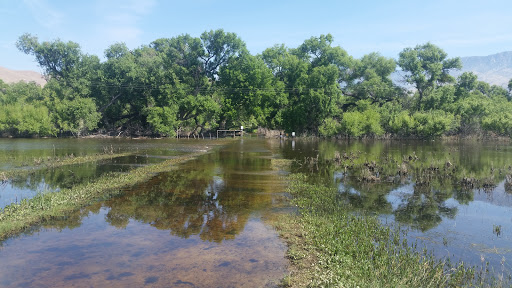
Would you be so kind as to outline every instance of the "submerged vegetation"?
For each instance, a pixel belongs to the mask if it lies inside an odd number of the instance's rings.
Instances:
[[[334,179],[339,190],[339,197],[345,201],[350,209],[358,213],[375,212],[384,215],[393,215],[397,222],[421,231],[426,231],[435,227],[441,223],[442,217],[453,218],[457,213],[457,208],[444,202],[451,198],[463,206],[474,200],[476,190],[488,195],[504,180],[505,192],[509,193],[512,174],[511,159],[499,154],[503,152],[497,146],[491,151],[478,151],[480,146],[466,143],[466,146],[458,144],[440,143],[423,144],[419,147],[411,144],[398,150],[393,141],[380,141],[371,146],[372,150],[366,150],[364,145],[353,143],[344,147],[345,141],[339,146],[333,141],[306,141],[297,144],[296,149],[311,151],[301,159],[296,159],[291,163],[292,171],[306,174],[319,185],[326,185]],[[402,202],[394,209],[386,198],[393,190],[409,185],[408,193],[401,196]],[[477,161],[467,155],[476,155],[480,155]],[[462,156],[461,151],[468,154]]]
[[[467,240],[477,246],[496,245],[493,251],[506,244],[490,244],[484,239],[472,236],[482,230],[466,230],[468,223],[454,232],[452,225],[464,223],[465,216],[458,215],[461,209],[470,214],[480,208],[471,208],[474,200],[485,198],[491,199],[503,192],[509,200],[511,171],[507,145],[482,145],[476,141],[451,142],[439,141],[408,141],[400,144],[395,141],[377,141],[367,146],[357,142],[300,139],[283,151],[283,156],[288,159],[291,173],[289,192],[299,213],[287,216],[276,226],[289,246],[288,257],[292,264],[290,273],[284,280],[285,286],[298,287],[456,287],[464,286],[489,287],[508,287],[511,282],[508,266],[504,265],[506,252],[491,252],[482,250],[474,253],[483,261],[472,258],[469,246],[461,253],[459,244]],[[502,223],[508,223],[507,216],[500,224],[484,221],[487,234],[493,233],[495,237],[503,237]],[[452,234],[468,233],[468,239]],[[389,218],[394,225],[387,227]],[[455,259],[446,258],[446,253]]]
[[[495,276],[487,265],[482,262],[483,267],[471,266],[463,262],[452,263],[449,258],[439,260],[427,249],[421,250],[417,243],[409,243],[406,239],[408,228],[384,226],[375,216],[355,213],[335,188],[312,183],[310,178],[303,174],[291,174],[288,192],[293,196],[291,201],[298,209],[299,214],[287,214],[274,224],[288,246],[287,257],[291,263],[288,274],[281,283],[285,287],[505,287],[510,284],[510,276],[504,279],[503,274]],[[499,236],[502,226],[493,226],[494,233]],[[447,239],[443,237],[443,244],[447,246]],[[502,264],[506,261],[502,258]]]
[[[145,166],[138,168],[126,173],[109,173],[100,177],[92,182],[79,184],[69,188],[61,189],[57,191],[44,193],[38,193],[35,197],[28,199],[24,199],[17,203],[13,203],[0,210],[0,241],[19,234],[37,225],[43,225],[47,222],[58,219],[64,219],[74,212],[78,211],[84,207],[96,203],[101,200],[106,200],[122,194],[125,188],[129,187],[141,182],[148,180],[157,173],[168,171],[174,169],[176,164],[189,160],[201,154],[205,153],[205,151],[192,153],[172,159],[167,160],[157,164]],[[7,178],[10,172],[2,172],[1,177]]]
[[[83,53],[77,43],[58,40],[40,42],[36,36],[25,34],[18,39],[17,46],[23,52],[33,56],[43,70],[48,83],[42,88],[32,83],[5,84],[0,80],[0,133],[5,136],[23,137],[38,136],[81,136],[90,133],[107,133],[112,135],[187,136],[207,136],[218,128],[225,129],[242,126],[249,132],[259,127],[295,132],[299,135],[315,135],[329,137],[403,137],[430,138],[445,135],[512,136],[512,83],[506,88],[479,81],[474,73],[466,72],[455,79],[450,73],[461,68],[460,58],[451,58],[440,48],[430,43],[404,49],[396,60],[372,53],[355,60],[340,46],[333,46],[334,40],[330,34],[311,37],[295,48],[288,48],[284,44],[271,47],[256,55],[251,55],[239,35],[219,30],[203,32],[198,38],[186,34],[170,38],[162,38],[132,50],[122,43],[115,43],[105,50],[105,62],[97,56]],[[392,81],[391,76],[396,71],[403,75],[402,84]]]
[[[233,146],[188,162],[177,171],[165,174],[179,164],[203,153],[209,148],[204,145],[187,150],[200,151],[149,165],[118,173],[103,174],[89,183],[76,182],[55,192],[41,193],[32,198],[5,207],[0,213],[0,242],[16,235],[38,231],[39,227],[60,229],[77,227],[88,214],[106,208],[104,220],[116,228],[126,229],[131,220],[165,230],[178,237],[188,238],[196,234],[201,240],[219,243],[239,236],[254,212],[290,198],[294,214],[287,209],[277,217],[270,216],[272,222],[288,245],[287,257],[291,263],[289,273],[283,280],[283,286],[298,287],[425,287],[502,286],[511,279],[495,278],[487,273],[493,266],[477,268],[439,258],[416,243],[411,243],[407,233],[432,229],[442,221],[441,217],[454,218],[457,213],[457,206],[445,205],[448,198],[465,205],[472,201],[476,189],[487,193],[503,181],[504,193],[510,193],[512,174],[508,153],[509,145],[474,146],[440,144],[436,141],[409,141],[398,144],[394,141],[376,141],[375,145],[365,145],[364,141],[328,141],[311,138],[298,140],[228,139],[207,142],[209,147],[231,142]],[[69,165],[119,156],[111,146],[103,148],[103,154],[86,157],[65,156],[44,158],[39,165],[70,171]],[[392,189],[410,184],[408,192],[399,204],[394,208],[386,197]],[[497,238],[507,234],[508,226],[497,221],[490,224],[488,232]],[[396,226],[385,226],[377,216],[393,215]],[[448,249],[453,239],[448,235],[442,235],[443,249]],[[272,195],[282,188],[277,185],[288,185],[288,194]],[[1,172],[0,181],[9,181],[9,172]],[[280,160],[266,152],[278,150]],[[482,267],[486,256],[482,253]]]
[[[289,245],[288,256],[292,264],[291,272],[284,280],[286,286],[297,287],[441,287],[455,287],[473,282],[474,271],[460,264],[454,266],[436,259],[425,251],[419,252],[402,238],[404,232],[383,226],[376,217],[356,215],[350,212],[343,200],[339,198],[336,189],[308,183],[307,177],[300,174],[291,176],[290,192],[294,197],[292,201],[298,208],[301,215],[289,216],[277,226]]]
[[[29,169],[13,169],[5,171],[0,172],[0,180],[6,181],[14,177],[19,177],[23,175],[28,175],[33,173],[37,170],[48,168],[55,168],[68,165],[81,164],[91,162],[93,162],[120,157],[131,155],[131,153],[110,153],[106,153],[93,155],[75,156],[71,154],[63,156],[43,157],[36,157],[32,159],[31,165]],[[22,168],[29,165],[25,162],[20,165]]]

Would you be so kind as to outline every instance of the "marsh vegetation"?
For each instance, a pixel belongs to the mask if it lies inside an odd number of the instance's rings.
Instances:
[[[10,189],[24,189],[35,192],[22,200],[6,203],[0,213],[1,251],[2,259],[17,259],[0,266],[2,285],[71,285],[79,280],[98,285],[135,283],[162,286],[169,284],[192,283],[196,286],[218,285],[225,283],[250,286],[275,285],[303,286],[308,285],[413,286],[508,285],[510,277],[512,193],[510,189],[512,173],[512,146],[507,142],[484,143],[477,141],[330,141],[315,139],[266,139],[246,137],[242,139],[207,140],[199,139],[122,140],[110,139],[68,139],[69,145],[53,147],[55,139],[5,139],[28,151],[8,153],[23,161],[5,164],[0,192],[1,201]],[[47,158],[56,155],[60,160],[37,164],[26,159]],[[104,147],[114,147],[114,153],[105,153]],[[128,265],[112,259],[130,259]],[[285,241],[285,247],[279,239],[276,230]],[[285,258],[292,264],[287,271]],[[28,271],[22,278],[18,271]],[[47,190],[39,191],[42,182]]]

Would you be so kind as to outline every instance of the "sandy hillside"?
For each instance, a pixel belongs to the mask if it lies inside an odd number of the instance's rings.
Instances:
[[[33,81],[37,83],[42,86],[47,83],[46,82],[41,74],[37,72],[33,71],[12,70],[2,67],[0,67],[0,79],[7,83],[13,83],[21,81],[29,82]]]

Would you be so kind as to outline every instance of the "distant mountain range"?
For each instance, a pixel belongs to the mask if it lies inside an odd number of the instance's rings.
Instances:
[[[512,76],[512,51],[503,52],[487,56],[460,57],[463,64],[463,69],[456,74],[456,76],[460,75],[463,72],[470,71],[476,74],[479,80],[492,84],[506,87]]]
[[[33,71],[12,70],[2,67],[0,67],[0,79],[4,81],[6,83],[15,83],[21,81],[27,82],[31,82],[33,81],[42,86],[46,85],[46,81],[40,73]]]
[[[463,67],[461,71],[457,71],[453,73],[454,76],[458,76],[464,72],[469,71],[475,73],[480,81],[483,81],[492,84],[507,87],[509,80],[512,79],[512,51],[508,51],[486,56],[461,57]],[[0,79],[7,83],[12,83],[22,81],[29,82],[33,81],[42,86],[47,83],[40,73],[33,71],[29,71],[11,70],[0,66]],[[403,82],[399,72],[395,72],[392,76],[393,81]]]

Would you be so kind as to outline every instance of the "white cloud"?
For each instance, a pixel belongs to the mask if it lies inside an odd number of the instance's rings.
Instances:
[[[135,27],[110,27],[104,30],[105,36],[107,36],[109,40],[111,40],[112,44],[115,42],[121,42],[130,43],[135,42],[142,33],[142,30],[139,29]]]
[[[48,29],[52,29],[60,25],[63,21],[64,15],[58,11],[54,9],[44,0],[23,0],[23,2],[28,9],[34,17],[38,24],[47,28]]]
[[[156,1],[152,0],[141,1],[139,0],[133,0],[129,1],[123,1],[122,8],[137,14],[142,15],[149,14],[154,6],[156,5]]]
[[[98,1],[96,9],[99,18],[98,27],[99,33],[111,43],[116,42],[124,42],[131,46],[141,44],[137,42],[144,31],[139,27],[144,17],[151,13],[157,2],[153,0],[144,1],[136,0],[117,0],[115,1]]]

